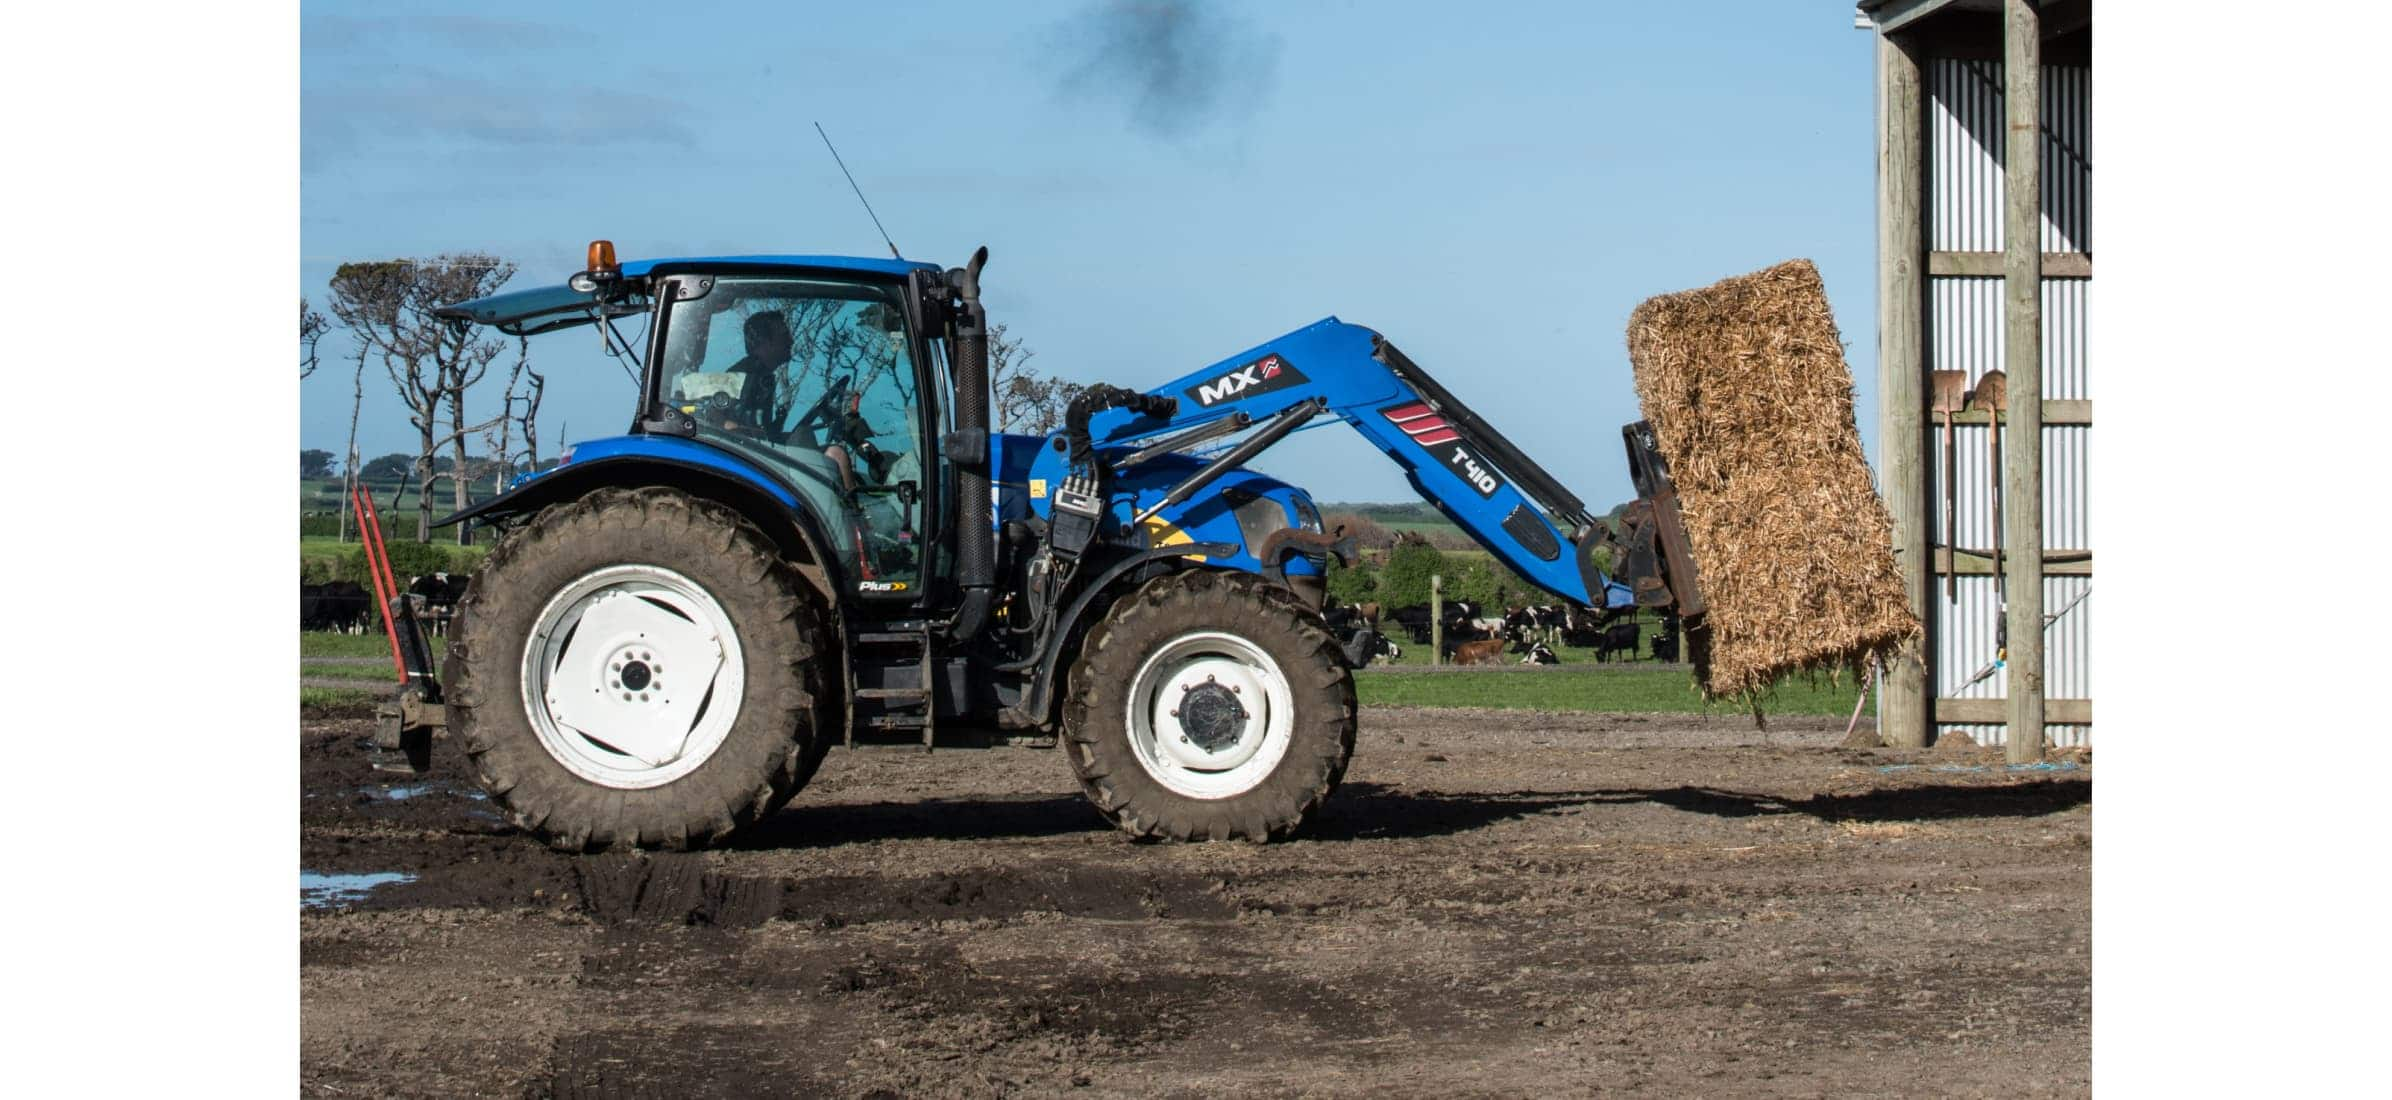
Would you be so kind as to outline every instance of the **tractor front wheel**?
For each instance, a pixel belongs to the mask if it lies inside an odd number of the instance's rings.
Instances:
[[[546,509],[495,547],[458,609],[444,671],[450,730],[462,743],[492,801],[518,826],[565,850],[705,846],[779,809],[813,773],[829,743],[829,648],[812,598],[764,534],[729,508],[665,488],[602,491]]]
[[[1063,740],[1070,762],[1090,799],[1107,819],[1139,838],[1264,840],[1290,834],[1342,779],[1356,739],[1356,701],[1351,673],[1322,617],[1289,593],[1248,575],[1199,570],[1160,576],[1120,600],[1090,632],[1071,671],[1063,718]]]

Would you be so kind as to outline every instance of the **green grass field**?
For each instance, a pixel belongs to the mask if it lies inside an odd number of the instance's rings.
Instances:
[[[1362,704],[1434,707],[1476,707],[1586,712],[1715,714],[1743,714],[1741,706],[1703,703],[1685,666],[1594,664],[1588,651],[1564,650],[1565,663],[1557,666],[1506,665],[1489,668],[1435,669],[1409,664],[1362,669],[1356,673],[1357,690]],[[386,692],[393,675],[389,666],[379,664],[303,665],[301,674],[309,678],[359,681],[360,689],[301,688],[301,705],[318,707],[370,703]],[[1843,716],[1850,713],[1859,689],[1854,683],[1813,685],[1799,679],[1786,682],[1762,706],[1770,714]],[[348,635],[302,632],[301,657],[387,658],[389,644],[380,634]]]
[[[1487,708],[1620,713],[1745,714],[1744,706],[1704,703],[1685,668],[1584,664],[1438,670],[1393,668],[1369,668],[1356,673],[1357,694],[1362,705]],[[1842,716],[1850,714],[1860,687],[1849,682],[1836,686],[1794,680],[1782,684],[1761,706],[1769,714]]]
[[[375,657],[386,658],[390,653],[389,643],[380,630],[360,635],[353,635],[315,631],[300,631],[302,657],[331,657],[342,658]]]
[[[381,701],[387,693],[385,689],[360,689],[301,687],[299,694],[299,705],[302,709],[315,708],[337,708],[343,710],[369,708]]]
[[[383,655],[384,660],[371,664],[335,665],[302,663],[299,674],[304,678],[355,681],[364,686],[384,691],[396,683],[395,668],[388,662],[387,648]]]

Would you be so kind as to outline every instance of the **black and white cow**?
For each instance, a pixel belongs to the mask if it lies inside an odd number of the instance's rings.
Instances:
[[[369,620],[371,601],[365,590],[355,582],[335,581],[323,584],[301,584],[300,615],[302,630],[362,632]]]
[[[1611,654],[1624,653],[1630,660],[1635,658],[1638,645],[1639,632],[1636,624],[1631,622],[1613,624],[1603,629],[1595,647],[1597,661],[1608,660]]]

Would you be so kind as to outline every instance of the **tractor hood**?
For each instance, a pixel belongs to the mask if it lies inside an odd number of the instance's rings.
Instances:
[[[1223,475],[1210,490],[1146,521],[1142,534],[1150,548],[1189,542],[1216,542],[1239,548],[1236,555],[1210,564],[1256,572],[1264,566],[1259,555],[1270,535],[1287,528],[1318,532],[1322,524],[1317,506],[1303,489],[1249,469],[1236,468]],[[993,450],[1001,518],[1051,517],[1052,491],[1068,473],[1063,454],[1042,438],[1002,435]],[[1111,522],[1125,526],[1139,510],[1160,501],[1170,489],[1202,467],[1205,461],[1190,455],[1166,454],[1131,468],[1117,476]],[[1285,563],[1288,574],[1307,575],[1319,572],[1318,564],[1298,556]],[[1115,461],[1133,447],[1099,447],[1099,453]]]

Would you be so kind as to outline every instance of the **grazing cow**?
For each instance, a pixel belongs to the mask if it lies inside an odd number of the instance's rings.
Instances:
[[[419,624],[432,636],[443,636],[470,581],[470,574],[437,572],[412,578],[406,593],[418,617]]]
[[[1345,643],[1345,653],[1349,666],[1362,667],[1375,663],[1382,657],[1392,661],[1400,658],[1401,649],[1387,637],[1374,630],[1366,628]]]
[[[1634,622],[1615,624],[1603,629],[1595,647],[1597,661],[1605,661],[1614,653],[1624,653],[1632,660],[1635,656],[1638,644],[1639,630]]]
[[[1400,657],[1400,648],[1379,631],[1375,614],[1376,604],[1350,605],[1324,607],[1324,617],[1351,667],[1363,667],[1379,656]]]
[[[1451,600],[1444,604],[1444,627],[1447,641],[1474,641],[1500,638],[1502,625],[1500,619],[1490,620],[1482,617],[1482,608],[1477,602],[1464,600]]]
[[[1443,610],[1443,629],[1447,643],[1500,637],[1502,627],[1501,620],[1483,620],[1480,615],[1480,605],[1470,601],[1456,600],[1445,602]],[[1432,615],[1425,605],[1395,609],[1386,617],[1419,644],[1428,644],[1432,638]]]
[[[300,626],[303,631],[317,629],[320,618],[323,585],[303,582],[300,591]]]
[[[1549,644],[1559,644],[1566,626],[1570,609],[1562,605],[1540,605],[1529,609],[1534,617],[1535,624],[1541,635],[1541,640]]]
[[[370,598],[362,587],[354,582],[336,581],[320,585],[301,584],[301,626],[303,630],[338,631],[361,633],[369,620]]]
[[[1452,647],[1452,661],[1457,665],[1490,664],[1501,663],[1504,643],[1500,638],[1458,643]]]
[[[1679,660],[1680,648],[1680,633],[1678,620],[1674,618],[1663,618],[1660,630],[1652,638],[1652,654],[1655,660],[1674,663]]]
[[[1521,663],[1528,664],[1550,665],[1559,663],[1557,655],[1542,641],[1533,643],[1527,651],[1527,655],[1523,657]]]
[[[1560,644],[1566,612],[1561,606],[1525,606],[1507,610],[1504,619],[1505,635],[1516,643],[1513,652],[1527,652],[1529,643]]]

